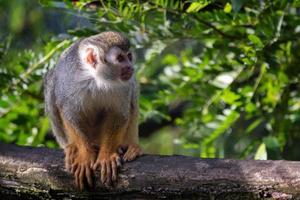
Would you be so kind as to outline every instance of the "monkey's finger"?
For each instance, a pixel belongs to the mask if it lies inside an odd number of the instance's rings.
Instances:
[[[132,160],[137,157],[141,155],[142,154],[142,150],[141,152],[140,148],[136,147],[138,148],[134,148],[132,152],[131,157]]]
[[[129,159],[130,160],[136,159],[135,158],[140,156],[143,155],[143,152],[141,148],[139,147],[136,147],[132,148],[132,150],[128,157]]]
[[[75,183],[77,188],[80,188],[79,179],[80,168],[78,168],[75,172],[74,177],[75,175]]]
[[[75,156],[73,155],[69,157],[69,160],[70,164],[74,163],[75,159]]]
[[[136,148],[132,150],[132,154],[130,156],[130,161],[135,159],[135,158],[139,156],[139,149]]]
[[[88,183],[89,187],[93,187],[92,170],[91,172],[90,168],[87,167],[85,171],[86,178]]]
[[[77,148],[74,148],[74,147],[70,149],[70,153],[71,155],[75,155],[77,152]]]
[[[125,154],[123,158],[124,161],[130,161],[133,154],[133,149],[131,148],[129,148]]]
[[[84,179],[85,171],[85,167],[80,167],[79,180],[79,187],[81,191],[84,189]]]
[[[97,170],[99,165],[97,161],[93,164],[91,164],[91,167],[94,171]]]
[[[100,170],[101,170],[100,166],[101,168],[101,163],[100,162],[96,162],[93,166],[93,170],[96,170],[100,168]]]
[[[112,176],[112,180],[114,183],[117,179],[117,163],[114,161],[112,161],[111,164],[112,171],[112,175],[111,178]]]
[[[73,163],[71,166],[70,172],[73,174],[75,173],[75,168]]]
[[[72,164],[71,169],[71,173],[73,173],[74,174],[78,167],[78,163],[74,163],[76,164]]]
[[[101,183],[104,184],[106,180],[106,163],[104,162],[102,163],[101,164]]]
[[[79,188],[78,179],[78,177],[74,176],[75,178],[75,184],[76,188]]]
[[[68,152],[68,158],[70,163],[72,164],[74,162],[77,155],[77,148],[70,148],[70,150]]]
[[[107,185],[111,185],[111,175],[112,177],[111,170],[111,163],[107,163],[106,166],[106,183]]]
[[[67,156],[65,159],[65,167],[67,171],[70,171],[70,164],[68,160],[67,161]]]
[[[69,162],[70,159],[68,158],[70,157],[68,153],[65,153],[65,161],[66,163]]]
[[[65,166],[67,171],[71,172],[71,165],[68,163],[66,163]]]
[[[69,156],[69,152],[66,148],[64,151],[66,161],[67,160]]]
[[[92,157],[90,163],[91,166],[93,166],[93,165],[96,161],[96,157]]]
[[[137,156],[133,153],[129,154],[128,153],[127,160],[127,161],[131,161]]]
[[[124,159],[128,158],[128,157],[132,152],[132,148],[128,148],[126,152],[123,157]]]
[[[90,166],[91,169],[95,171],[96,170],[98,169],[98,164],[96,163],[91,163]]]
[[[128,154],[125,154],[123,157],[123,161],[126,162],[128,161]]]
[[[68,168],[70,165],[70,158],[68,154],[66,154],[65,161],[65,165],[67,169],[68,171],[69,169]]]

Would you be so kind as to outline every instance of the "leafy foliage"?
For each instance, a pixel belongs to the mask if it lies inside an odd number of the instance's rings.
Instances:
[[[151,119],[160,122],[166,120],[174,123],[172,127],[161,129],[160,133],[168,136],[157,138],[168,138],[170,148],[174,148],[172,152],[205,157],[265,158],[272,159],[299,159],[297,143],[300,139],[300,101],[299,68],[300,26],[300,1],[274,0],[253,1],[249,0],[237,1],[233,0],[229,1],[176,1],[166,0],[144,1],[89,1],[79,0],[62,2],[52,1],[40,1],[44,10],[58,9],[84,19],[84,23],[75,24],[64,34],[53,33],[46,37],[46,43],[36,42],[32,44],[31,50],[19,50],[14,46],[14,38],[18,38],[21,25],[16,24],[13,12],[22,12],[13,10],[8,17],[12,23],[4,27],[8,33],[0,35],[3,39],[0,48],[1,63],[0,140],[7,142],[14,142],[33,145],[46,144],[53,147],[54,143],[45,138],[49,126],[43,114],[43,105],[41,84],[43,76],[47,69],[53,67],[61,50],[79,37],[87,36],[106,30],[116,30],[124,33],[129,37],[136,52],[136,61],[137,75],[141,85],[140,109],[141,123]],[[179,104],[184,104],[183,114],[173,119],[169,111]],[[14,5],[7,3],[0,3],[0,9]],[[171,152],[168,148],[161,152]],[[37,10],[41,6],[35,5]]]

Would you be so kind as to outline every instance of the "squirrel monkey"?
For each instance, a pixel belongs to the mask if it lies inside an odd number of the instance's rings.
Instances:
[[[76,42],[63,52],[55,68],[52,69],[46,74],[44,82],[45,109],[50,118],[53,132],[60,146],[64,148],[65,156],[65,166],[75,177],[75,184],[82,190],[86,182],[91,188],[93,185],[93,175],[95,170],[99,169],[102,183],[108,185],[117,180],[117,169],[121,164],[121,159],[124,161],[130,161],[143,154],[142,150],[138,144],[138,92],[137,84],[135,79],[129,40],[120,33],[111,31],[102,33],[86,38],[82,39]]]

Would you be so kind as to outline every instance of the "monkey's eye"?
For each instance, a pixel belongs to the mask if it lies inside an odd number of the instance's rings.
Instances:
[[[128,53],[127,55],[129,60],[132,61],[132,53]]]
[[[117,57],[118,62],[123,62],[125,59],[123,55],[119,54]]]

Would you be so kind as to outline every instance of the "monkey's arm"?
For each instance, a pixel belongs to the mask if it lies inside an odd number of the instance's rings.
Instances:
[[[139,112],[138,93],[139,95],[138,89],[139,91],[135,78],[134,81],[132,85],[133,90],[130,102],[130,114],[128,122],[126,134],[124,138],[124,142],[127,144],[134,144],[132,143],[138,144],[139,140],[138,135],[138,118]]]
[[[65,133],[68,141],[68,145],[64,148],[66,157],[65,160],[66,167],[70,172],[74,174],[75,178],[75,183],[82,191],[84,187],[85,179],[91,188],[93,184],[92,175],[93,177],[92,166],[96,158],[96,153],[92,146],[86,139],[83,134],[79,130],[79,129],[72,124],[62,113],[61,116],[63,123]]]
[[[108,185],[112,185],[110,184],[117,179],[117,169],[121,164],[121,159],[119,154],[118,149],[122,141],[123,137],[125,133],[125,128],[126,126],[125,119],[121,117],[117,114],[112,111],[104,117],[103,125],[99,131],[97,140],[99,143],[100,148],[99,151],[98,156],[93,168],[95,170],[100,168],[101,182]]]
[[[127,128],[125,135],[123,144],[127,150],[126,151],[123,157],[124,162],[125,161],[130,161],[143,154],[143,152],[140,146],[139,145],[138,126],[139,104],[138,106],[138,94],[137,89],[136,87],[132,97],[130,105],[130,115]]]
[[[125,136],[124,141],[125,143],[130,144],[134,143],[138,144],[139,140],[138,133],[138,113],[139,111],[137,105],[133,105],[133,103],[131,106],[129,122],[128,121],[128,126],[126,132],[127,132]]]
[[[138,143],[139,143],[138,132],[138,109],[137,105],[133,107],[132,106],[129,120],[128,125],[122,146],[125,146],[126,150],[125,155],[124,153],[123,160],[126,161],[130,161],[143,154],[143,152],[141,148]]]

